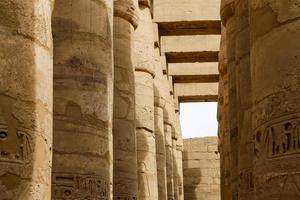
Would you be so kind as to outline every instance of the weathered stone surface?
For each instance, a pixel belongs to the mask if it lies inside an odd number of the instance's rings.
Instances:
[[[179,182],[177,161],[176,157],[177,153],[177,138],[173,137],[172,140],[172,152],[173,158],[172,156],[173,162],[173,179],[174,195],[174,199],[179,199],[179,189],[178,191]]]
[[[183,200],[184,199],[183,184],[183,175],[182,156],[183,146],[183,142],[180,124],[179,117],[179,112],[176,112],[175,115],[175,130],[177,138],[175,141],[173,140],[175,143],[173,147],[173,153],[174,173],[174,187],[175,199],[179,200]]]
[[[163,94],[164,94],[163,79],[163,73],[161,64],[160,60],[159,37],[157,24],[153,23],[154,31],[155,61],[154,59],[155,67],[154,65],[156,75],[154,79],[154,121],[155,125],[154,127],[156,146],[156,150],[157,172],[157,177],[158,185],[157,183],[158,191],[158,199],[167,200],[167,192],[166,159],[165,137],[164,130],[164,116],[163,109],[165,106],[165,100]]]
[[[229,101],[228,108],[229,126],[230,140],[230,168],[232,199],[234,200],[238,199],[238,180],[239,176],[238,171],[238,163],[239,143],[239,139],[240,135],[239,132],[237,119],[238,111],[237,102],[238,104],[237,97],[237,89],[236,81],[237,83],[236,70],[236,57],[235,59],[236,54],[235,49],[236,43],[237,21],[237,17],[235,13],[235,4],[234,0],[223,0],[221,4],[221,18],[223,23],[226,28],[226,46],[227,58],[228,80],[228,97]]]
[[[250,41],[249,22],[249,13],[248,0],[235,0],[236,14],[237,19],[236,46],[235,54],[236,60],[236,77],[237,75],[236,84],[237,96],[238,116],[237,123],[238,121],[239,139],[239,149],[238,156],[239,158],[238,163],[239,177],[238,182],[239,180],[238,196],[240,200],[252,200],[253,198],[254,185],[253,180],[253,165],[252,165],[254,156],[253,139],[251,132],[252,128],[251,116],[252,108],[251,78],[250,57],[250,49],[249,45]]]
[[[53,96],[52,98],[53,74],[52,43],[51,28],[51,14],[54,2],[49,0],[29,1],[1,0],[0,5],[0,104],[0,199],[22,199],[26,200],[39,199],[50,200],[51,194],[52,135],[52,108]]]
[[[174,200],[174,190],[173,169],[173,159],[172,140],[172,127],[170,124],[164,123],[165,142],[166,152],[166,156],[167,180],[167,190],[168,200]]]
[[[221,199],[220,190],[220,160],[218,151],[213,151],[209,152],[208,149],[213,146],[217,149],[218,141],[218,137],[208,137],[206,138],[200,138],[184,139],[183,142],[184,149],[183,152],[183,158],[184,192],[184,198],[191,200],[200,200],[204,199],[217,200]],[[200,152],[206,153],[206,156],[201,156]],[[205,146],[206,151],[203,151],[202,146]]]
[[[138,4],[138,0],[114,0],[113,8],[114,10],[114,16],[120,18],[121,18],[129,22],[135,28],[137,28],[138,24]]]
[[[174,76],[187,75],[204,75],[202,76],[209,75],[217,75],[219,74],[218,67],[218,62],[210,62],[206,63],[170,63],[168,66],[168,74],[174,77]]]
[[[142,4],[139,5],[140,19],[140,24],[136,30],[134,38],[135,52],[135,86],[136,108],[137,153],[138,169],[138,199],[145,200],[154,200],[158,199],[156,152],[156,145],[154,127],[154,51],[154,47],[153,43],[154,39],[153,32],[153,26],[151,18],[150,8]]]
[[[219,124],[218,130],[219,144],[220,157],[221,189],[221,200],[230,199],[232,195],[231,190],[231,183],[230,152],[230,135],[229,128],[228,107],[228,73],[227,66],[226,35],[226,31],[224,26],[222,26],[222,32],[219,57],[219,73],[220,71],[219,91],[218,112],[217,116]]]
[[[54,49],[54,132],[53,143],[54,153],[53,158],[52,199],[84,199],[88,198],[99,199],[112,199],[112,111],[113,105],[112,48],[112,1],[108,0],[104,1],[82,0],[76,1],[57,0],[55,6],[52,23],[53,23]]]
[[[216,101],[218,98],[218,83],[175,83],[174,86],[174,92],[175,96],[179,98],[180,102],[207,101]]]
[[[251,56],[250,61],[251,65],[253,105],[252,128],[253,137],[255,141],[254,158],[254,181],[255,185],[254,196],[255,200],[286,199],[299,199],[300,172],[299,163],[299,102],[300,98],[299,94],[300,86],[300,36],[300,7],[298,1],[289,1],[285,0],[275,1],[262,0],[250,3],[250,12]]]
[[[133,63],[134,51],[133,44],[134,28],[137,27],[137,8],[137,0],[126,1],[122,0],[115,0],[114,3],[114,90],[113,135],[114,158],[113,171],[113,196],[115,200],[122,199],[137,199],[138,190],[137,161],[137,157],[135,117],[135,95],[134,68]]]
[[[161,50],[163,53],[170,52],[201,52],[206,51],[210,52],[219,51],[220,37],[220,35],[199,35],[195,36],[162,36],[161,39]]]
[[[157,170],[157,174],[158,186],[157,184],[158,190],[158,199],[165,200],[167,199],[167,177],[166,173],[167,169],[166,166],[166,158],[165,137],[164,131],[163,114],[163,109],[159,107],[155,107],[155,127],[156,147],[156,152]]]
[[[204,1],[206,0],[163,0],[157,1],[154,1],[154,20],[157,22],[181,21],[193,21],[201,19],[202,20],[219,20],[220,18],[219,12],[220,6],[220,1],[218,0]]]

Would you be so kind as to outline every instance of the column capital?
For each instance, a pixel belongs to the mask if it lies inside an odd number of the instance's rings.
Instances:
[[[222,0],[221,4],[221,8],[220,12],[221,16],[221,20],[224,26],[226,27],[226,24],[228,20],[229,19],[235,15],[235,4],[234,0]]]
[[[139,5],[143,5],[148,7],[151,8],[152,4],[152,0],[138,0]]]
[[[114,16],[122,18],[126,20],[130,23],[132,24],[132,25],[135,29],[137,28],[139,19],[138,10],[137,0],[114,0]]]

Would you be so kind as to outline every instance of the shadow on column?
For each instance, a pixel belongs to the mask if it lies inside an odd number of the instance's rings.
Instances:
[[[51,53],[52,43],[50,22],[52,5],[47,0],[35,1],[24,1],[6,0],[0,2],[0,85],[0,199],[50,199],[51,162],[52,112],[51,108],[52,102],[52,57]],[[43,10],[37,10],[43,5]]]

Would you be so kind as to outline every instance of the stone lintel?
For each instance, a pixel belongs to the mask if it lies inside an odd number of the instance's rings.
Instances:
[[[159,22],[158,24],[161,37],[162,36],[169,36],[190,35],[199,35],[216,34],[220,34],[221,32],[221,24],[220,20],[210,20],[212,21],[206,20],[200,20],[198,21],[187,21]]]
[[[184,63],[203,62],[217,62],[218,60],[218,51],[204,51],[200,52],[170,52],[166,53],[166,55],[168,63]]]

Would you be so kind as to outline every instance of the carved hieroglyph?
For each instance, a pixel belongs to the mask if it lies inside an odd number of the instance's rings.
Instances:
[[[299,1],[278,0],[280,1],[261,0],[251,1],[250,8],[251,58],[252,89],[253,97],[253,115],[252,119],[253,129],[253,138],[255,142],[254,174],[255,192],[254,196],[256,200],[265,200],[274,199],[278,200],[293,199],[300,199],[300,170],[299,166],[300,156],[299,152],[300,142],[299,143],[300,108],[299,104],[300,98],[299,94],[300,86],[300,19],[300,6]]]
[[[48,0],[30,1],[5,0],[0,2],[0,42],[1,46],[0,51],[0,161],[0,199],[28,200],[37,199],[41,199],[50,200],[52,151],[52,88],[53,84],[52,73],[53,68],[52,51],[51,16],[53,5],[53,1]]]
[[[52,198],[56,200],[65,199],[111,199],[112,173],[112,95],[113,88],[112,71],[112,1],[108,0],[99,1],[89,0],[57,0],[55,6],[53,14],[54,60],[54,144],[52,187]]]
[[[114,147],[113,186],[113,196],[115,200],[132,200],[137,199],[138,188],[137,171],[136,133],[135,120],[135,85],[133,59],[134,56],[133,41],[134,28],[136,28],[138,15],[137,10],[138,9],[137,0],[115,0],[114,3],[114,79],[114,87],[113,138]]]

